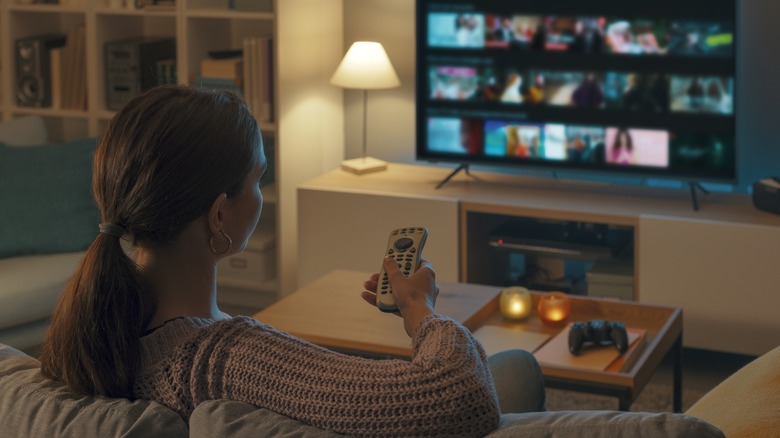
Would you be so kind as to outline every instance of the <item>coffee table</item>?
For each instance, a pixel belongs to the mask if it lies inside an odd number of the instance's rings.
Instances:
[[[338,270],[330,273],[253,315],[255,319],[314,343],[349,353],[378,357],[389,356],[407,358],[411,356],[411,342],[404,330],[401,318],[380,312],[360,299],[362,284],[370,275],[366,272]],[[564,389],[618,397],[620,410],[628,410],[666,356],[671,355],[673,367],[673,407],[675,412],[681,412],[682,362],[682,312],[680,308],[659,306],[628,302],[572,296],[570,321],[582,321],[600,319],[624,321],[628,326],[646,331],[646,340],[643,347],[635,352],[629,367],[620,371],[603,371],[539,362],[547,387]],[[451,317],[473,331],[484,325],[502,326],[555,336],[565,328],[545,325],[534,315],[522,322],[506,321],[498,311],[499,287],[459,283],[442,282],[436,310]],[[532,292],[534,305],[541,294]]]

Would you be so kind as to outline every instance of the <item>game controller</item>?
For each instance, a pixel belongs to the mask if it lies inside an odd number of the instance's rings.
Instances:
[[[407,277],[417,270],[420,262],[422,250],[428,235],[428,230],[423,227],[405,227],[392,230],[389,237],[385,257],[393,258],[399,268],[403,273]],[[398,309],[393,295],[391,286],[383,264],[379,274],[376,298],[377,307],[384,312],[396,312]]]
[[[592,320],[587,322],[575,322],[571,327],[569,333],[569,349],[572,354],[576,355],[580,353],[585,343],[592,343],[595,345],[606,345],[613,344],[619,352],[624,353],[628,348],[628,339],[625,325],[621,322],[616,322],[601,320]]]

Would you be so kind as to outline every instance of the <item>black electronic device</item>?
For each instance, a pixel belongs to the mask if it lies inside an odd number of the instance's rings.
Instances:
[[[405,276],[409,276],[418,269],[423,248],[427,239],[428,231],[425,227],[405,227],[392,230],[389,236],[385,254],[385,258],[392,258],[396,263],[398,267]],[[394,312],[398,311],[395,300],[393,295],[392,288],[383,264],[380,270],[379,275],[376,298],[377,307],[384,312]]]
[[[763,179],[753,184],[752,198],[753,204],[757,209],[776,214],[780,214],[780,178],[774,177]]]
[[[496,165],[558,172],[679,179],[693,184],[700,181],[736,182],[737,18],[737,0],[714,0],[704,4],[696,1],[660,0],[649,2],[618,0],[550,0],[542,2],[507,0],[417,0],[416,79],[416,159],[427,161],[456,163],[467,169],[469,164]]]
[[[132,97],[161,83],[158,77],[158,62],[176,58],[176,46],[175,39],[171,38],[139,37],[106,43],[105,47],[106,81],[106,105],[109,110],[118,110]]]
[[[599,320],[592,320],[587,322],[576,322],[570,327],[568,342],[570,352],[575,355],[579,354],[586,343],[591,343],[594,345],[606,345],[613,344],[620,353],[624,353],[628,348],[628,338],[625,326],[622,322]]]
[[[581,260],[608,260],[621,257],[632,248],[633,232],[631,228],[611,225],[574,221],[538,219],[534,218],[517,218],[507,222],[490,233],[488,244],[494,248],[510,250],[532,255],[538,255]]]
[[[50,49],[65,46],[67,36],[59,34],[52,34],[19,39],[15,41],[17,105],[25,107],[50,107],[52,103]]]

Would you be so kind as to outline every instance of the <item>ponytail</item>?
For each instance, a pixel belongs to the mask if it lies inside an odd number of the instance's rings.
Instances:
[[[133,398],[132,385],[139,367],[141,332],[153,315],[155,306],[150,289],[138,272],[136,265],[124,252],[118,238],[100,233],[91,244],[65,289],[52,317],[51,325],[44,341],[41,357],[41,369],[44,376],[66,383],[71,389],[83,394]]]

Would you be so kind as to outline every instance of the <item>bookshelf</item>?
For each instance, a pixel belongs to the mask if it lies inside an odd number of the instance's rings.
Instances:
[[[255,310],[296,289],[295,267],[297,259],[297,212],[295,186],[336,167],[343,157],[344,132],[342,91],[327,82],[343,54],[343,0],[219,0],[177,0],[172,8],[135,8],[132,0],[60,0],[60,4],[41,4],[15,0],[0,0],[0,122],[28,115],[44,117],[52,143],[101,134],[115,111],[108,108],[104,46],[108,42],[137,37],[175,38],[176,44],[176,80],[188,84],[199,74],[200,62],[210,51],[241,49],[245,37],[273,38],[272,105],[273,120],[262,120],[260,126],[267,143],[273,145],[274,182],[263,187],[265,201],[261,221],[248,247],[272,259],[259,264],[276,267],[273,275],[257,274],[257,281],[220,276],[220,295],[224,289],[237,306]],[[16,67],[14,43],[19,38],[55,33],[68,34],[75,26],[85,26],[86,107],[82,109],[38,108],[17,105],[16,97]]]

